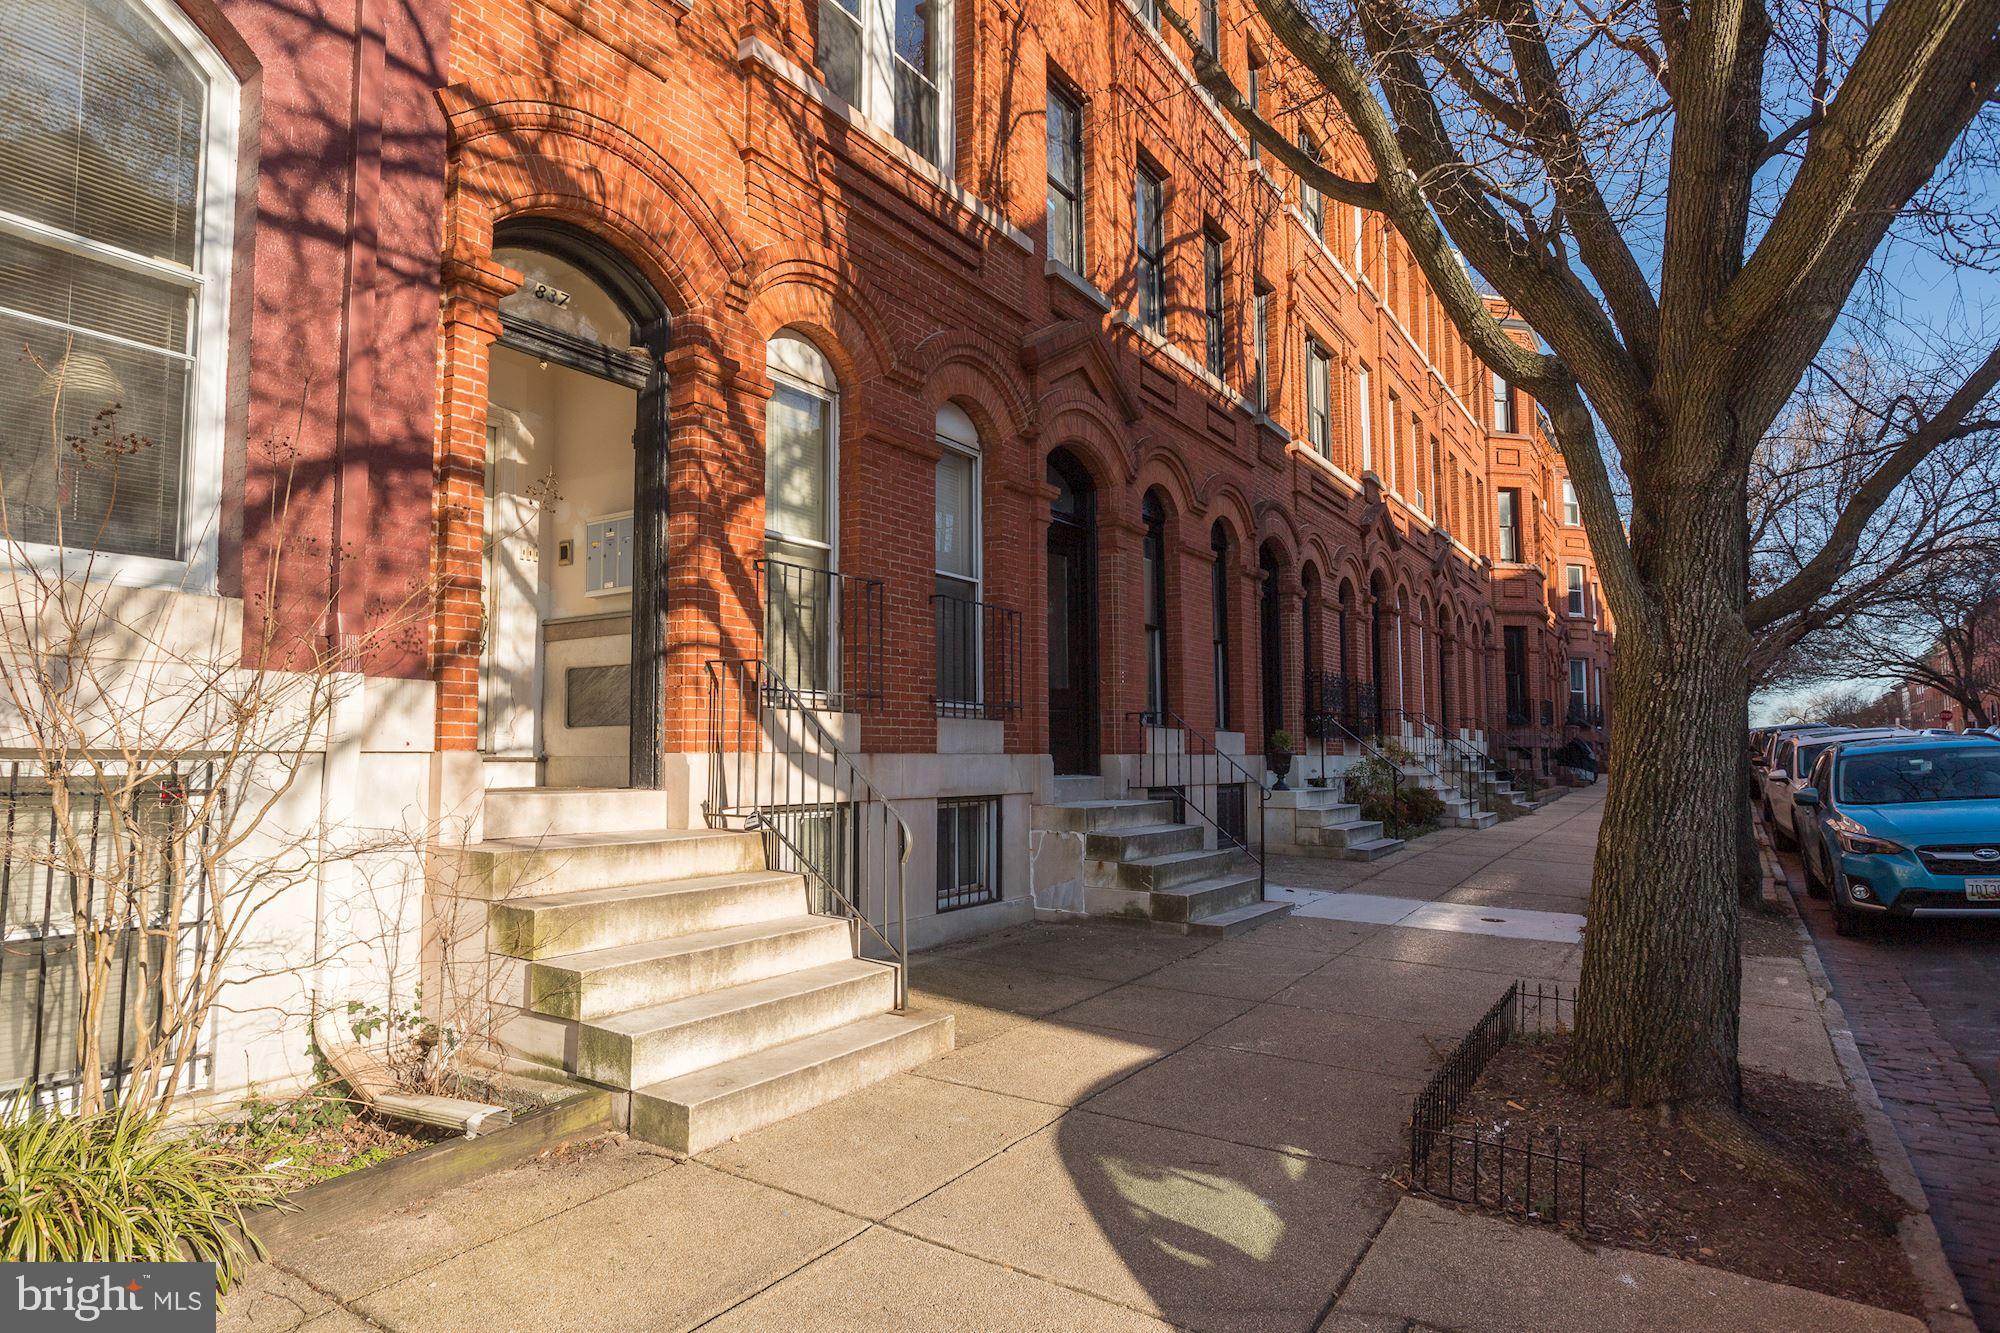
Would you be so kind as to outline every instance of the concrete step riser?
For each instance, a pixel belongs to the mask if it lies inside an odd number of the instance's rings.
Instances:
[[[927,1062],[952,1049],[953,1030],[949,1015],[930,1022],[890,1026],[881,1037],[827,1059],[691,1103],[642,1089],[633,1093],[630,1130],[633,1136],[676,1152],[694,1154]]]
[[[1297,822],[1299,827],[1331,828],[1350,823],[1358,818],[1360,811],[1359,804],[1342,803],[1319,808],[1302,810],[1298,813]]]
[[[1294,904],[1279,902],[1253,902],[1246,906],[1189,924],[1187,933],[1191,935],[1224,938],[1234,937],[1292,913]]]
[[[1085,887],[1103,887],[1145,892],[1163,890],[1243,871],[1252,866],[1250,859],[1240,851],[1231,849],[1157,863],[1093,861],[1085,862]]]
[[[564,1018],[595,1018],[834,962],[853,956],[852,934],[846,925],[830,918],[814,928],[583,971],[558,964],[530,964],[529,1007],[542,1014]]]
[[[655,790],[570,790],[538,788],[488,790],[483,797],[482,828],[484,838],[533,840],[551,836],[624,832],[668,827],[669,813],[665,793]]]
[[[566,846],[553,845],[506,847],[478,846],[455,853],[458,869],[445,880],[444,891],[457,897],[520,898],[590,889],[665,882],[680,879],[765,869],[764,845],[760,836],[734,831],[656,839]]]
[[[1383,825],[1378,821],[1354,821],[1346,824],[1305,831],[1318,835],[1314,840],[1319,845],[1341,849],[1356,843],[1372,841],[1383,836]]]
[[[1344,859],[1365,862],[1369,862],[1389,855],[1402,849],[1405,844],[1401,839],[1384,838],[1374,844],[1350,845],[1340,853]]]
[[[1086,908],[1092,915],[1136,921],[1148,921],[1182,925],[1197,923],[1205,918],[1230,911],[1257,901],[1258,883],[1254,877],[1244,880],[1230,881],[1192,893],[1154,893],[1126,889],[1085,887]]]
[[[713,1015],[665,1030],[634,1035],[612,1032],[586,1023],[578,1033],[578,1074],[589,1081],[630,1089],[676,1077],[754,1052],[838,1027],[889,1010],[895,1003],[894,971],[886,966],[871,969],[864,975],[787,996],[773,1002]]]
[[[1100,832],[1173,822],[1174,808],[1170,801],[1136,800],[1105,805],[1044,805],[1033,807],[1032,824],[1035,829],[1082,833]]]
[[[796,915],[806,909],[806,895],[801,877],[776,875],[751,881],[683,892],[640,894],[607,902],[536,908],[534,898],[495,903],[489,908],[493,951],[515,958],[536,959],[658,940]]]
[[[1126,861],[1198,850],[1204,846],[1203,832],[1199,827],[1183,825],[1167,829],[1132,832],[1105,831],[1087,835],[1084,855],[1087,860]]]

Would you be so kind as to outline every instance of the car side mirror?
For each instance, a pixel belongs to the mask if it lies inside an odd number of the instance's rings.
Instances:
[[[1773,781],[1778,782],[1783,782],[1788,780],[1788,775],[1785,770],[1775,768],[1768,771],[1768,778]]]
[[[1815,808],[1820,805],[1820,795],[1815,787],[1805,787],[1794,793],[1793,799],[1796,807]]]

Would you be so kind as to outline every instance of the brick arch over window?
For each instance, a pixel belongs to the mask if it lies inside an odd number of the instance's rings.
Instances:
[[[841,259],[832,251],[816,246],[794,244],[760,251],[750,258],[744,282],[746,297],[744,320],[760,351],[767,340],[786,328],[804,331],[832,363],[846,393],[865,396],[871,383],[893,373],[895,341],[884,318],[865,294],[844,279]]]

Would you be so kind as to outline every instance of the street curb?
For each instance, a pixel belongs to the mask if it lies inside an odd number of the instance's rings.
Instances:
[[[1764,896],[1788,916],[1799,941],[1804,965],[1820,1000],[1818,1011],[1862,1119],[1873,1154],[1889,1188],[1913,1210],[1898,1222],[1898,1235],[1923,1298],[1927,1325],[1937,1333],[1979,1333],[1958,1281],[1942,1249],[1925,1190],[1894,1127],[1888,1117],[1814,941],[1793,898],[1760,815],[1755,826],[1764,876]]]

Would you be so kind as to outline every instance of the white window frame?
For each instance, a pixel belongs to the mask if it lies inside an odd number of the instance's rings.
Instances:
[[[1401,406],[1400,396],[1391,388],[1387,393],[1386,407],[1388,416],[1389,440],[1383,475],[1386,488],[1392,491],[1397,490]],[[1420,510],[1424,507],[1420,488],[1416,498],[1416,508]]]
[[[1565,581],[1567,614],[1574,619],[1582,619],[1588,614],[1589,604],[1588,586],[1584,565],[1571,563],[1565,566]]]
[[[1582,714],[1587,717],[1590,705],[1588,665],[1583,658],[1570,658],[1569,662],[1568,679],[1568,692],[1571,702],[1580,704]]]
[[[1268,413],[1270,405],[1269,382],[1269,320],[1270,290],[1260,288],[1253,292],[1253,352],[1255,359],[1255,404],[1258,411]]]
[[[1332,355],[1327,347],[1309,334],[1305,339],[1306,421],[1308,444],[1329,461],[1332,457]]]
[[[233,71],[178,6],[161,0],[127,0],[136,13],[155,27],[208,80],[199,168],[197,234],[192,270],[161,262],[56,229],[0,208],[0,231],[185,287],[194,293],[195,307],[186,359],[192,366],[179,507],[179,560],[21,541],[13,544],[24,563],[52,577],[87,576],[91,581],[204,593],[216,591],[224,446],[227,427],[230,270],[233,256],[241,88]],[[92,338],[118,343],[116,336],[91,334]],[[163,349],[139,344],[149,354]]]
[[[771,528],[767,518],[764,536],[767,545],[774,540],[785,544],[825,549],[828,558],[827,573],[836,576],[840,570],[839,549],[840,519],[840,412],[841,390],[831,363],[809,339],[787,327],[767,341],[767,374],[773,379],[823,402],[826,409],[826,509],[827,535],[824,541],[785,533]],[[827,363],[828,384],[821,384],[807,376],[787,370],[773,351],[781,341],[802,343]]]
[[[1565,477],[1561,483],[1561,495],[1563,510],[1563,524],[1571,527],[1580,526],[1580,508],[1573,482]]]
[[[894,40],[895,0],[859,0],[861,39],[860,68],[858,75],[859,104],[854,107],[863,117],[895,137],[895,64],[898,58]],[[938,149],[937,159],[927,159],[948,179],[955,173],[955,117],[954,106],[956,41],[955,0],[936,0],[937,14],[932,34],[939,66],[932,77],[938,93],[937,125]],[[924,157],[916,148],[898,139],[913,155]],[[824,0],[827,5],[836,5],[838,0]]]
[[[968,417],[966,423],[972,438],[967,442],[947,433],[941,422],[947,408],[964,416],[963,410],[948,404],[937,413],[941,423],[934,429],[934,438],[941,451],[969,460],[971,464],[968,543],[971,569],[971,601],[983,608],[983,448],[975,426]],[[979,630],[975,639],[972,689],[975,698],[970,702],[983,706],[985,702],[984,679],[984,612],[981,608]],[[933,585],[942,578],[961,583],[968,581],[965,575],[935,567],[935,539]],[[936,498],[934,493],[934,526],[937,514]]]

